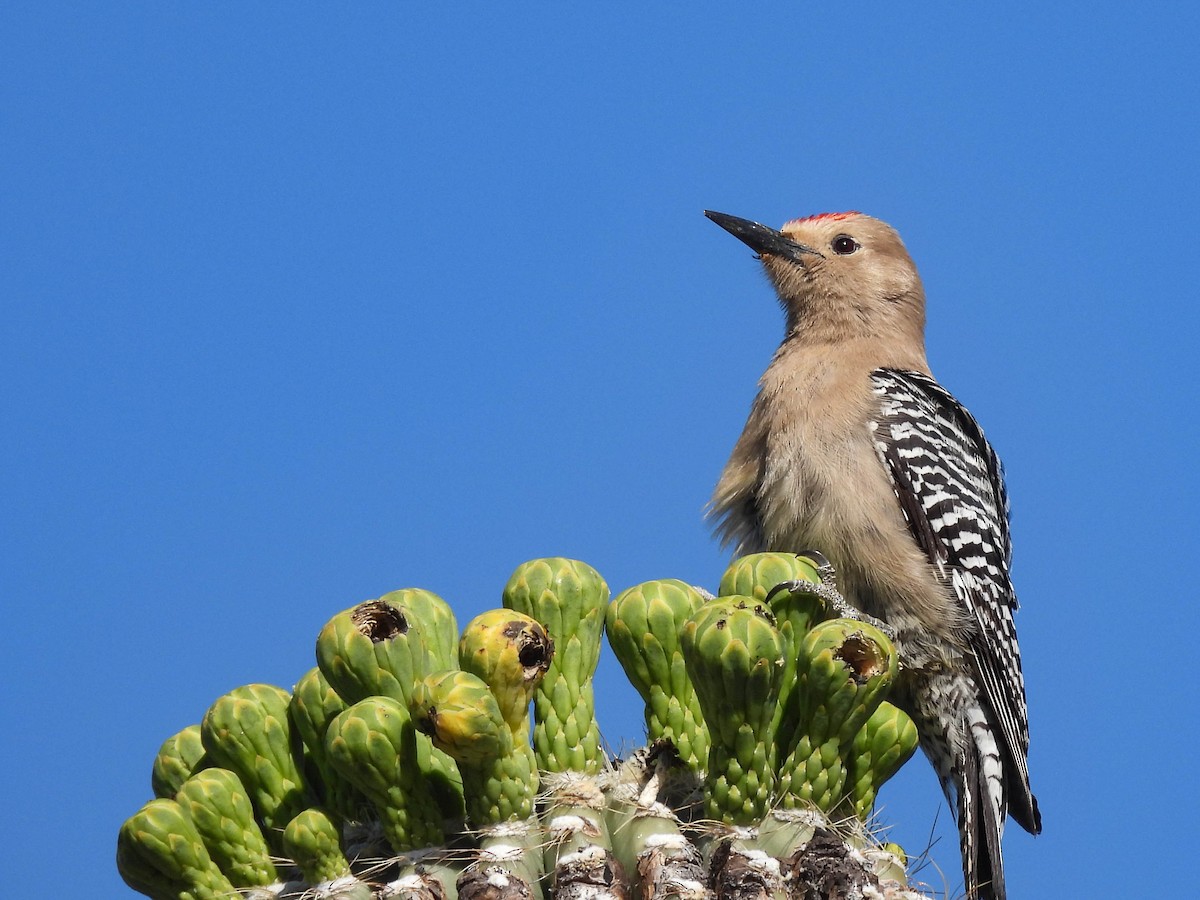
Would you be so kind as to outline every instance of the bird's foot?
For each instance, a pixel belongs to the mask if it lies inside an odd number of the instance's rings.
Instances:
[[[768,592],[766,599],[768,605],[774,596],[782,592],[814,595],[822,599],[826,605],[837,617],[866,623],[878,629],[891,640],[895,640],[896,630],[888,624],[852,606],[835,587],[827,583],[816,583],[805,580],[793,580],[780,583]]]
[[[795,555],[811,562],[817,570],[821,583],[835,589],[837,585],[835,568],[831,562],[824,554],[817,550],[810,549],[797,552]]]

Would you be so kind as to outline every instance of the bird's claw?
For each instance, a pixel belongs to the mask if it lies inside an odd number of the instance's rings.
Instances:
[[[799,551],[795,555],[813,563],[823,584],[836,588],[836,574],[834,566],[828,558],[818,550],[809,549]]]
[[[772,588],[766,596],[766,601],[769,605],[773,598],[780,593],[803,593],[820,597],[836,617],[866,623],[879,630],[891,640],[895,640],[896,630],[888,624],[854,607],[830,584],[797,579],[780,583]]]

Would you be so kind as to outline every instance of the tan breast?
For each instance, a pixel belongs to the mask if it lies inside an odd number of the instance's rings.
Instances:
[[[917,547],[899,508],[889,475],[874,446],[874,422],[878,410],[869,377],[873,367],[840,350],[836,358],[806,347],[802,358],[778,358],[764,376],[760,398],[766,456],[756,497],[765,549],[793,552],[810,548],[826,553],[837,569],[841,588],[852,605],[904,627],[905,612],[921,610],[923,620],[943,623],[946,635],[961,634],[963,623],[948,590],[931,589],[930,566],[922,551]]]

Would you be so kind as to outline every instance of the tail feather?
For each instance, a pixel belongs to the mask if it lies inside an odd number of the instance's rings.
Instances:
[[[935,768],[957,822],[966,894],[970,900],[1005,900],[1006,895],[1001,843],[1007,809],[1007,758],[985,710],[979,702],[973,681],[962,673],[942,672],[920,682],[910,696],[917,701],[909,706],[917,723],[923,749]]]
[[[1005,900],[1006,896],[1001,849],[1004,815],[1004,799],[999,790],[1002,782],[988,771],[999,768],[995,743],[986,724],[982,727],[974,726],[968,730],[964,743],[960,769],[961,783],[956,785],[957,817],[967,897],[973,900]]]

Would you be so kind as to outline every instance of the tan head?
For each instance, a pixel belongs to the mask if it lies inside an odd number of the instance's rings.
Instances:
[[[914,265],[897,232],[884,222],[857,212],[826,214],[791,220],[778,231],[745,219],[708,211],[706,215],[757,252],[776,289],[787,318],[788,337],[809,341],[887,338],[922,347],[925,318],[923,287]]]

